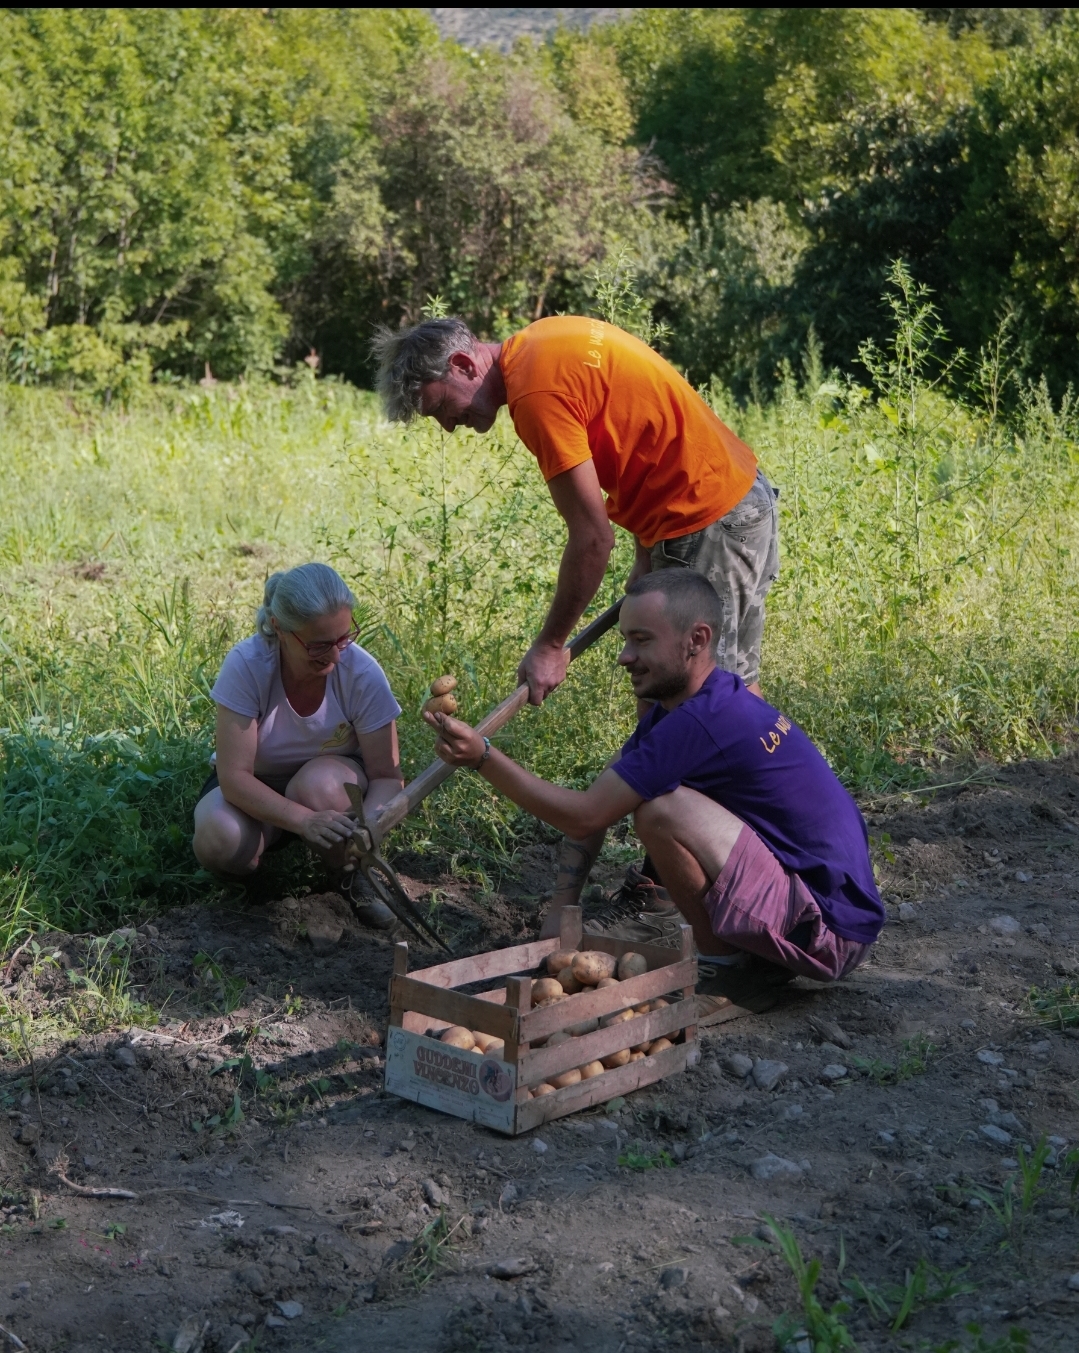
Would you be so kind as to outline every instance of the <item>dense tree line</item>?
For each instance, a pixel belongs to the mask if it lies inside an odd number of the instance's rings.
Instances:
[[[364,381],[366,339],[375,323],[413,321],[436,299],[494,338],[541,314],[590,307],[611,259],[631,260],[670,355],[698,382],[717,374],[739,394],[770,385],[780,364],[819,344],[825,364],[850,368],[864,339],[883,332],[882,283],[896,256],[933,289],[948,330],[973,354],[1004,325],[1020,368],[1061,392],[1074,377],[1079,346],[1079,17],[1067,10],[899,9],[650,9],[585,35],[561,30],[542,45],[523,40],[510,55],[443,42],[422,10],[9,9],[0,11],[0,352],[9,380],[53,380],[119,392],[145,378],[176,379],[288,367],[315,350],[324,370]]]

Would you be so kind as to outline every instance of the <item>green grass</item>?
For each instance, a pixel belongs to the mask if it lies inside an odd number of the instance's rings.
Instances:
[[[249,633],[266,573],[314,557],[335,563],[367,605],[372,647],[402,704],[403,765],[411,777],[430,759],[430,738],[418,715],[427,681],[442,671],[456,671],[464,716],[475,719],[513,687],[516,664],[542,616],[555,579],[564,532],[532,460],[503,414],[492,434],[445,437],[429,422],[404,431],[381,422],[371,395],[312,378],[291,389],[268,385],[158,390],[124,411],[40,388],[0,388],[0,741],[0,953],[35,927],[96,931],[217,890],[190,856],[190,809],[209,756],[213,709],[206,693],[228,645]],[[767,696],[808,729],[852,788],[913,787],[956,762],[1050,754],[1071,736],[1079,694],[1076,416],[1030,390],[1010,420],[945,400],[916,361],[919,296],[911,294],[897,317],[901,342],[874,396],[809,367],[802,383],[788,378],[773,405],[733,411],[718,388],[711,397],[757,452],[781,494],[782,574],[770,597],[762,678]],[[583,787],[632,727],[633,705],[610,637],[582,659],[542,710],[524,710],[499,741],[544,776]],[[394,836],[396,848],[436,854],[461,876],[488,885],[541,830],[474,777],[457,776]],[[615,597],[631,563],[631,541],[622,533],[596,608]]]

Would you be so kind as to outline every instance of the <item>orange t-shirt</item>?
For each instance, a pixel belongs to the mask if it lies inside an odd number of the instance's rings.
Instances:
[[[503,343],[499,357],[510,413],[519,437],[535,456],[546,481],[592,458],[607,501],[608,518],[633,533],[647,549],[659,540],[676,538],[697,531],[722,517],[744,497],[755,480],[757,462],[753,452],[726,427],[678,372],[646,344],[611,324],[583,317],[550,317],[535,322]]]

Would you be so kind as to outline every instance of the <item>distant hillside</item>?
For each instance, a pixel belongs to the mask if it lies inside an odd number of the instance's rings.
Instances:
[[[621,8],[532,9],[528,8],[430,8],[429,12],[434,19],[443,37],[453,38],[463,46],[474,48],[490,44],[507,52],[516,39],[525,35],[541,38],[560,24],[565,26],[586,29],[597,23],[610,22],[633,11]]]

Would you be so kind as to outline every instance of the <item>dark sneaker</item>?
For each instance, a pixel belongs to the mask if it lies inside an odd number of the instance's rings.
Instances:
[[[337,889],[350,905],[353,915],[359,923],[372,929],[391,930],[396,923],[397,919],[392,911],[374,895],[359,869],[344,873]]]

